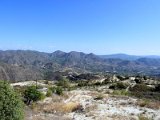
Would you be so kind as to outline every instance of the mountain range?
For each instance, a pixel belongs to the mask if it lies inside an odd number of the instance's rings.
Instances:
[[[109,72],[116,72],[122,74],[141,74],[155,76],[160,76],[160,57],[158,56],[135,56],[123,54],[105,55],[96,55],[92,53],[88,54],[86,54],[82,52],[78,52],[74,51],[67,53],[59,50],[52,53],[47,53],[35,51],[27,50],[9,50],[5,51],[0,51],[0,79],[9,80],[14,82],[15,81],[36,80],[45,78],[47,72],[54,73],[56,71],[70,70],[78,73],[97,72],[104,72],[102,73]]]
[[[105,55],[100,55],[101,58],[107,58],[105,59],[110,58],[112,58],[126,60],[136,60],[142,58],[147,58],[156,59],[160,59],[160,56],[156,55],[148,55],[144,56],[146,55],[141,56],[139,55],[140,56],[136,55],[129,55],[121,53],[117,54]]]

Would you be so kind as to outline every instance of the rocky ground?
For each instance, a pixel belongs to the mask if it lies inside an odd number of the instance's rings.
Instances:
[[[102,94],[96,91],[90,90],[74,90],[65,93],[65,97],[59,97],[54,96],[46,98],[45,100],[37,103],[38,108],[37,106],[32,110],[25,110],[27,111],[27,115],[26,120],[139,120],[139,118],[143,116],[146,118],[156,120],[160,120],[160,111],[159,107],[153,108],[142,107],[138,104],[139,100],[135,98],[124,96],[115,96],[108,94]]]
[[[52,81],[39,80],[38,82],[32,81],[22,82],[10,84],[15,88],[17,87],[22,88],[26,86],[32,85],[41,86],[37,87],[39,91],[45,94],[50,90],[50,87],[56,87],[61,84],[62,89],[63,87],[63,94],[59,95],[52,91],[51,97],[46,97],[43,101],[33,102],[30,106],[26,106],[25,110],[26,114],[25,120],[160,120],[160,101],[159,97],[160,84],[159,80],[155,80],[150,78],[140,77],[126,77],[120,76],[118,77],[114,75],[111,77],[106,77],[102,79],[76,82],[68,81],[67,83],[65,80],[62,82],[57,83]],[[70,89],[66,89],[66,85]]]

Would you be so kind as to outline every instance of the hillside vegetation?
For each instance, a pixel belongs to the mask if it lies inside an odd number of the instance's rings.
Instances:
[[[17,81],[33,80],[42,79],[52,79],[55,71],[61,71],[66,70],[73,71],[78,73],[95,72],[109,72],[113,73],[116,72],[122,74],[141,74],[153,76],[159,76],[160,74],[160,61],[157,57],[157,59],[147,58],[141,58],[134,60],[125,60],[114,58],[102,58],[96,55],[92,54],[87,54],[80,52],[76,52],[74,51],[67,53],[60,51],[56,51],[52,53],[46,53],[34,51],[13,50],[9,50],[7,51],[0,51],[0,79],[10,80],[14,82]]]

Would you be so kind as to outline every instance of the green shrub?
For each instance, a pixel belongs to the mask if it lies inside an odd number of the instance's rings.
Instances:
[[[58,87],[60,86],[56,87],[56,94],[61,95],[63,94],[63,90],[62,87]]]
[[[105,79],[102,83],[103,85],[111,83],[109,79]]]
[[[119,90],[126,89],[129,85],[127,83],[120,82],[112,84],[109,88],[112,89]]]
[[[88,86],[87,85],[85,81],[84,81],[79,81],[78,83],[78,87]]]
[[[93,84],[97,86],[99,86],[103,84],[101,82],[97,82]]]
[[[37,86],[28,86],[24,92],[24,98],[27,100],[25,101],[28,106],[31,102],[32,100],[33,102],[36,101],[41,100],[45,98],[44,94],[37,90],[36,87]]]
[[[70,83],[68,79],[61,79],[63,80],[59,80],[57,84],[57,86],[60,86],[64,88],[69,88],[70,87]]]
[[[0,81],[0,120],[23,120],[24,118],[24,106],[22,101],[17,93],[14,92],[14,91],[6,81]]]
[[[53,91],[51,92],[54,93],[56,92],[56,87],[49,87],[49,90]]]
[[[134,87],[130,88],[130,91],[137,92],[146,92],[153,91],[153,89],[144,84],[136,84]]]
[[[47,93],[46,94],[47,98],[48,97],[52,96],[52,91],[48,89]]]
[[[56,86],[58,87],[50,87],[49,90],[50,91],[53,93],[60,95],[63,95],[63,88],[60,86]]]
[[[130,94],[128,91],[124,90],[114,90],[112,94],[114,95],[118,95],[129,96]]]
[[[155,92],[160,92],[160,84],[158,84],[155,88]]]

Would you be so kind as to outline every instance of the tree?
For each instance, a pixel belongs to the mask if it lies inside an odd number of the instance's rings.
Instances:
[[[44,96],[41,92],[36,89],[36,86],[28,86],[26,90],[24,92],[24,98],[26,99],[26,103],[28,106],[31,102],[32,101],[36,101],[40,100],[44,98]]]
[[[8,82],[4,81],[0,81],[0,120],[23,120],[24,118],[24,105],[20,97],[10,86]]]

